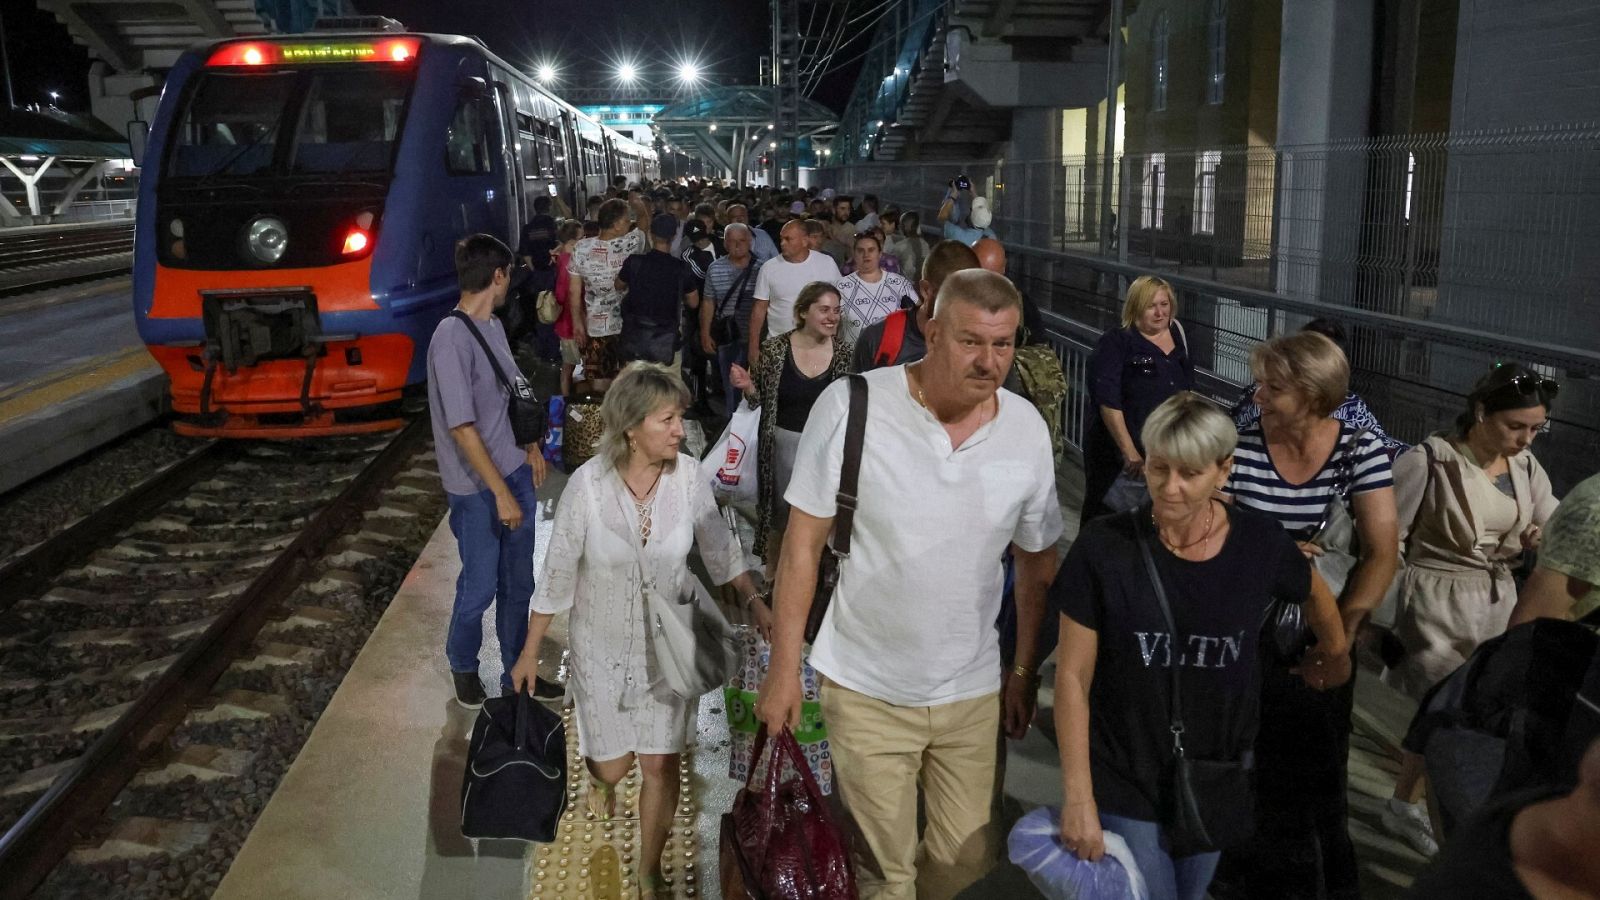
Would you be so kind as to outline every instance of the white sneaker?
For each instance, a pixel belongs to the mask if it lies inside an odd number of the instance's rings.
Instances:
[[[1406,803],[1392,797],[1385,802],[1381,812],[1381,821],[1384,828],[1389,834],[1403,840],[1424,857],[1433,857],[1438,851],[1438,845],[1432,831],[1430,819],[1422,804]]]

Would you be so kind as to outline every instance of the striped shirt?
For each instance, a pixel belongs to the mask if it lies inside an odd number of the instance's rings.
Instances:
[[[1223,491],[1232,496],[1238,505],[1267,513],[1277,519],[1297,539],[1309,539],[1319,527],[1330,502],[1342,493],[1351,495],[1392,487],[1393,483],[1390,461],[1382,440],[1370,431],[1363,433],[1354,448],[1349,445],[1355,430],[1349,423],[1341,423],[1339,443],[1328,461],[1314,477],[1299,485],[1291,485],[1282,478],[1268,454],[1262,429],[1258,422],[1241,432],[1232,470]]]

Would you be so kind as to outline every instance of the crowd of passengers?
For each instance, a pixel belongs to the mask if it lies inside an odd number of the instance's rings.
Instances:
[[[1044,338],[1038,313],[1008,278],[986,198],[952,181],[934,216],[947,236],[929,246],[918,215],[827,192],[752,190],[705,182],[614,187],[576,219],[538,209],[515,252],[490,235],[465,237],[456,248],[462,315],[444,319],[429,350],[430,395],[440,469],[462,562],[446,650],[460,702],[481,705],[479,622],[493,604],[505,673],[500,688],[574,703],[588,815],[616,815],[616,786],[638,762],[642,896],[674,895],[660,864],[698,704],[664,689],[647,641],[643,590],[681,583],[695,554],[761,637],[764,667],[754,717],[771,729],[825,726],[810,759],[849,825],[863,898],[954,898],[995,866],[1006,743],[1032,727],[1043,661],[1055,660],[1054,727],[1063,781],[1060,845],[1083,860],[1100,860],[1110,833],[1125,841],[1153,898],[1358,898],[1358,864],[1348,825],[1348,763],[1357,651],[1387,659],[1380,678],[1417,700],[1486,641],[1535,616],[1585,617],[1600,593],[1600,475],[1578,484],[1560,503],[1530,446],[1547,425],[1560,385],[1527,365],[1500,363],[1470,386],[1453,425],[1410,447],[1386,432],[1352,386],[1343,328],[1321,318],[1253,348],[1250,386],[1228,412],[1195,392],[1195,367],[1173,287],[1154,275],[1137,278],[1089,361],[1082,520],[1065,556],[1053,434],[1014,373],[1018,347]],[[1545,794],[1458,829],[1416,888],[1420,896],[1596,896],[1600,875],[1585,848],[1600,838],[1600,753],[1589,754],[1576,790]],[[550,286],[560,310],[551,338],[562,365],[562,392],[603,391],[601,443],[565,484],[538,579],[532,573],[535,491],[546,475],[540,447],[515,443],[488,351],[509,372],[516,366],[496,311],[528,276]],[[760,406],[758,495],[753,566],[685,442],[685,418],[717,422],[746,402]],[[802,636],[838,507],[853,374],[863,374],[868,395],[850,553],[815,641]],[[1408,754],[1380,821],[1424,856],[1440,853],[1425,803],[1422,758]],[[551,621],[569,614],[567,683],[548,683]],[[1178,807],[1191,795],[1204,807],[1205,840],[1196,842]],[[1371,623],[1380,605],[1392,610],[1392,628]]]

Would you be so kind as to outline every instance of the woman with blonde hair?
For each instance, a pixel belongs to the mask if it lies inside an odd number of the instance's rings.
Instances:
[[[1315,590],[1308,562],[1276,521],[1261,512],[1223,504],[1214,495],[1229,479],[1238,435],[1221,410],[1192,392],[1180,392],[1157,406],[1142,427],[1149,499],[1140,509],[1091,521],[1074,543],[1049,593],[1061,633],[1055,709],[1064,791],[1060,830],[1063,845],[1082,859],[1097,860],[1104,852],[1106,831],[1126,840],[1153,900],[1199,900],[1205,896],[1219,853],[1248,835],[1252,814],[1248,760],[1257,728],[1273,725],[1259,718],[1260,622],[1274,601],[1303,606],[1320,645],[1300,664],[1300,675],[1313,690],[1333,689],[1349,678],[1349,661],[1335,601],[1326,589]],[[1196,847],[1170,812],[1178,807],[1173,777],[1174,741],[1180,739],[1184,757],[1229,772],[1229,779],[1196,784],[1196,798],[1207,821],[1211,847]],[[1174,679],[1178,682],[1178,717],[1171,710]],[[1158,592],[1145,558],[1162,585]]]
[[[673,695],[663,683],[646,635],[645,580],[655,595],[675,596],[689,586],[688,556],[695,547],[715,583],[732,585],[748,605],[757,590],[737,538],[721,514],[694,458],[680,452],[684,435],[682,414],[692,398],[677,372],[662,364],[631,363],[609,387],[600,409],[604,427],[598,454],[572,474],[557,508],[554,526],[533,600],[527,640],[510,676],[518,690],[534,684],[544,637],[555,614],[570,610],[570,691],[575,703],[579,748],[588,768],[587,812],[603,820],[615,815],[615,788],[637,759],[642,777],[639,810],[641,824],[640,869],[643,897],[670,896],[661,872],[661,858],[678,794],[680,756],[694,730],[695,701]]]
[[[1105,331],[1088,361],[1090,396],[1095,412],[1090,418],[1084,440],[1085,497],[1081,517],[1082,523],[1112,511],[1104,499],[1120,473],[1136,478],[1143,474],[1143,449],[1138,437],[1146,417],[1169,396],[1194,387],[1194,368],[1182,326],[1177,321],[1176,295],[1169,283],[1155,276],[1147,275],[1135,279],[1128,290],[1121,317],[1121,327]]]
[[[796,329],[768,339],[761,346],[758,366],[753,374],[737,364],[730,368],[730,382],[761,409],[758,450],[759,502],[755,552],[766,564],[769,575],[775,572],[789,507],[783,498],[793,469],[801,434],[812,407],[820,393],[837,378],[850,374],[854,346],[839,337],[842,311],[839,288],[828,282],[811,282],[800,291],[795,304]]]
[[[1331,417],[1349,393],[1350,367],[1340,347],[1323,334],[1304,331],[1263,342],[1250,355],[1260,419],[1240,433],[1235,464],[1223,490],[1236,506],[1269,514],[1295,539],[1308,559],[1323,555],[1323,549],[1313,541],[1334,516],[1350,516],[1360,553],[1338,593],[1345,645],[1351,644],[1359,627],[1384,596],[1396,570],[1398,554],[1395,496],[1386,446],[1374,432]],[[1356,853],[1347,828],[1347,762],[1354,683],[1325,694],[1307,687],[1292,671],[1298,661],[1278,651],[1264,663],[1261,730],[1256,742],[1257,838],[1247,848],[1224,855],[1217,879],[1246,885],[1246,896],[1358,898]]]

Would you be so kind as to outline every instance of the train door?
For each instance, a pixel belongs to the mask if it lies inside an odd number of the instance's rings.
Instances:
[[[559,134],[563,166],[560,174],[565,180],[564,188],[569,205],[575,217],[581,220],[586,217],[587,192],[581,187],[582,160],[571,115],[568,111],[562,109],[559,120]]]
[[[498,177],[495,172],[495,155],[492,142],[494,107],[490,92],[482,78],[470,77],[460,86],[446,137],[445,166],[449,179],[445,189],[450,205],[455,207],[460,217],[450,230],[455,236],[480,231],[497,232],[504,217],[489,197],[493,197]]]
[[[500,164],[499,180],[503,202],[494,207],[497,218],[505,223],[505,234],[508,244],[515,249],[520,240],[522,225],[530,212],[522,209],[523,198],[520,157],[516,151],[517,129],[514,97],[510,88],[504,81],[495,80],[493,94],[500,145],[498,149]]]

